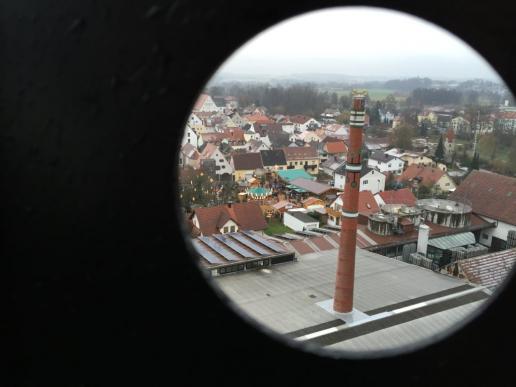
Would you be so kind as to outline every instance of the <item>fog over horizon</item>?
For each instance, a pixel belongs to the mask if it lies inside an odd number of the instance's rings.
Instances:
[[[241,47],[220,67],[215,78],[221,79],[228,78],[233,80],[240,75],[246,77],[283,77],[332,74],[353,79],[366,80],[381,80],[426,77],[436,80],[452,80],[483,79],[503,83],[496,72],[483,57],[460,39],[438,26],[413,16],[395,11],[366,7],[340,7],[309,13],[289,19],[259,34]]]

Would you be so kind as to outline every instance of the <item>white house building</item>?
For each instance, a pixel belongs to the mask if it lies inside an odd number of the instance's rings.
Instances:
[[[193,108],[193,111],[208,112],[216,112],[223,111],[223,107],[222,109],[217,106],[211,97],[207,94],[201,94],[197,100]]]
[[[394,174],[399,175],[403,172],[404,162],[401,158],[387,154],[384,151],[378,150],[371,152],[368,161],[367,167],[376,169],[382,173],[389,172]]]
[[[385,190],[385,186],[386,176],[382,173],[374,169],[366,168],[363,167],[361,171],[360,184],[360,191],[371,191],[373,195],[377,193]],[[334,187],[341,190],[344,190],[345,182],[346,181],[345,174],[345,164],[342,164],[334,173]]]
[[[215,160],[216,170],[217,175],[229,174],[233,174],[234,171],[230,163],[215,144],[207,143],[205,147],[201,153],[201,159],[211,159]]]
[[[516,230],[516,178],[501,175],[491,172],[473,170],[449,197],[453,200],[464,201],[467,203],[471,203],[472,211],[488,222],[492,222],[494,227],[482,230],[478,242],[495,250],[500,250],[506,248],[508,237],[508,232],[512,230]]]
[[[186,144],[191,144],[197,148],[199,145],[199,137],[194,129],[190,127],[191,126],[187,124],[185,128],[185,131],[181,144],[183,146]]]
[[[295,231],[302,231],[309,230],[313,228],[319,228],[319,223],[316,219],[309,216],[306,212],[302,211],[295,211],[291,210],[283,213],[283,224],[288,227]]]

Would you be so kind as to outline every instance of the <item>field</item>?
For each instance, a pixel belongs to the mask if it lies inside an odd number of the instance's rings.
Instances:
[[[268,227],[263,231],[268,235],[278,234],[287,233],[291,233],[294,231],[288,227],[283,225],[279,219],[275,218],[274,218],[268,223]]]

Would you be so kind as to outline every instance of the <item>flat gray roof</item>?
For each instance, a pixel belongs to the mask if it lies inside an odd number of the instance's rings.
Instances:
[[[257,321],[278,332],[293,337],[300,336],[291,333],[297,331],[315,332],[317,326],[326,327],[340,324],[336,317],[315,304],[333,297],[338,249],[307,254],[299,257],[298,262],[282,264],[265,269],[215,278],[215,283],[244,311]],[[380,313],[461,291],[471,287],[465,281],[361,249],[357,249],[354,308],[369,314]],[[377,350],[395,348],[434,336],[437,330],[441,332],[463,318],[486,298],[486,294],[482,292],[483,296],[470,298],[454,304],[432,310],[424,317],[417,315],[397,323],[392,323],[390,327],[374,329],[369,334],[362,334],[352,339],[325,345],[328,349]]]

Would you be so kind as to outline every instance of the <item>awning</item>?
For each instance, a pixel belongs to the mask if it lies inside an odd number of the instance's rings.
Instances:
[[[428,245],[443,250],[447,250],[452,248],[474,244],[476,243],[475,236],[471,231],[463,233],[452,235],[431,239],[429,240]]]

